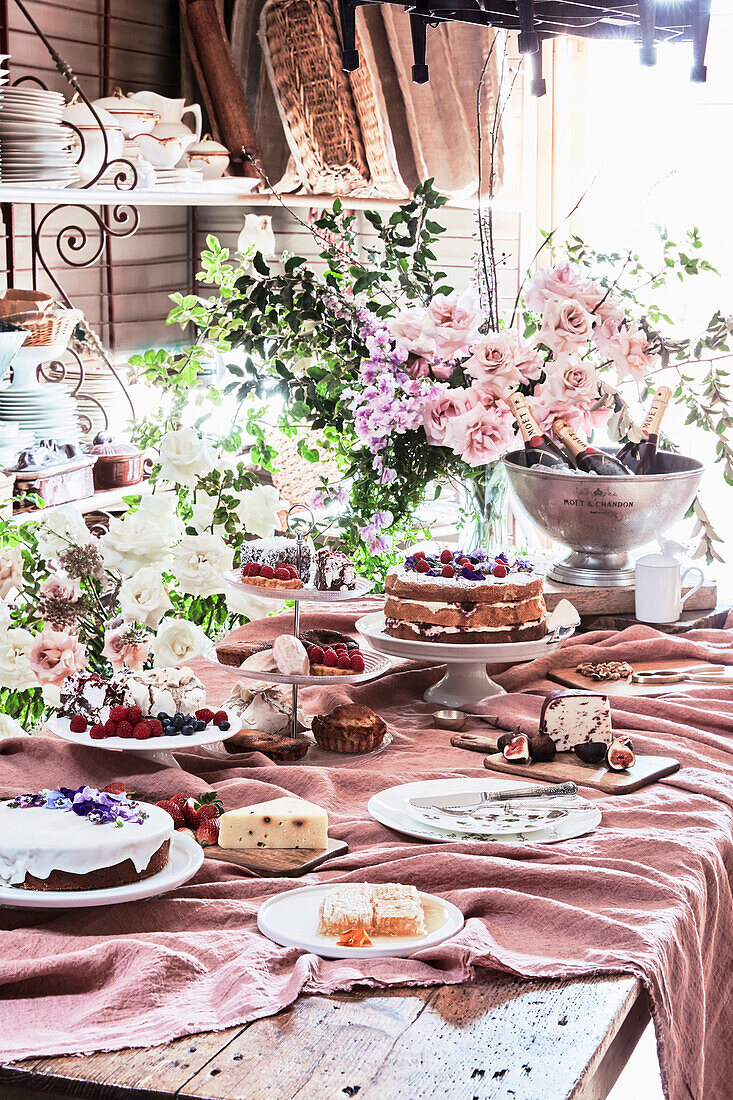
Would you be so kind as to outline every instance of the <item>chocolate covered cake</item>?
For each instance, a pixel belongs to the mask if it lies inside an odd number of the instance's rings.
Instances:
[[[511,561],[505,553],[493,558],[480,552],[468,553],[445,550],[437,555],[427,555],[419,551],[407,557],[403,565],[391,568],[386,577],[385,633],[400,639],[450,643],[503,643],[536,640],[546,635],[546,610],[543,595],[543,579],[522,558]]]

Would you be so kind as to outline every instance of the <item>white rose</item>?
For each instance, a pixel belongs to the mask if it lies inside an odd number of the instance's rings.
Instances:
[[[195,487],[200,478],[212,472],[216,465],[216,455],[209,443],[193,428],[184,428],[166,433],[161,439],[159,451],[160,476],[176,484]]]
[[[285,600],[268,599],[251,594],[233,586],[227,584],[225,596],[227,608],[233,614],[243,615],[250,620],[258,620],[280,612],[285,604]]]
[[[36,532],[40,556],[47,560],[58,557],[67,547],[85,545],[93,541],[82,514],[74,505],[65,505],[60,507],[46,510]]]
[[[152,645],[155,666],[162,667],[180,666],[200,655],[209,644],[209,640],[198,625],[186,620],[166,617],[161,623]]]
[[[165,493],[154,493],[143,497],[137,514],[146,520],[153,521],[170,544],[177,541],[184,531],[184,525],[177,513],[178,500],[176,494],[172,492]]]
[[[236,512],[247,532],[262,538],[271,537],[280,527],[278,510],[284,508],[284,503],[280,499],[277,489],[272,486],[260,484],[242,493],[240,503],[236,508]]]
[[[196,596],[208,596],[225,591],[225,585],[222,576],[224,571],[233,568],[233,551],[219,535],[208,532],[197,535],[184,536],[174,552],[172,571],[181,588],[182,592]]]
[[[143,623],[154,630],[163,616],[173,606],[166,591],[160,572],[154,566],[144,566],[122,584],[119,595],[121,614],[126,621]]]
[[[0,550],[0,598],[4,599],[10,591],[21,589],[23,584],[23,559],[20,545],[6,549]]]
[[[33,636],[29,631],[19,628],[10,628],[0,632],[0,687],[6,688],[16,691],[22,691],[38,686],[38,680],[30,665],[30,653],[33,642]]]
[[[10,626],[11,622],[10,610],[7,604],[4,600],[0,600],[0,630],[4,630],[5,628]]]
[[[7,714],[0,713],[0,739],[21,736],[28,736],[27,732],[17,721]]]
[[[204,532],[212,526],[217,498],[199,490],[195,494],[192,506],[192,513],[191,524],[198,532]]]
[[[61,706],[61,685],[47,683],[42,686],[42,697],[45,705],[57,709]]]

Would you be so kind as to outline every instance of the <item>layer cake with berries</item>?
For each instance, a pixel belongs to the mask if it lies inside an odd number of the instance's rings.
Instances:
[[[402,565],[390,569],[386,577],[385,633],[399,639],[449,643],[498,644],[539,639],[546,634],[546,610],[543,595],[543,578],[522,558],[511,559],[504,553],[495,557],[479,552],[445,551],[431,556],[419,551],[408,556]]]
[[[297,589],[312,582],[315,571],[315,552],[312,540],[302,539],[300,545],[300,558],[297,540],[283,536],[275,536],[270,538],[256,539],[243,543],[240,553],[240,562],[242,569],[242,579],[247,583],[257,586]]]
[[[89,890],[117,887],[142,880],[162,870],[168,863],[173,824],[169,815],[157,807],[137,802],[126,793],[113,793],[84,786],[77,789],[58,787],[0,802],[0,829],[4,838],[0,850],[0,883],[17,888],[48,891]]]

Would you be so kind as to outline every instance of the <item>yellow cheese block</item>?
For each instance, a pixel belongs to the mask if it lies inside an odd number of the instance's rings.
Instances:
[[[260,848],[283,849],[324,849],[328,842],[328,817],[325,810],[307,801],[293,797],[288,796],[226,812],[221,816],[218,843],[221,848],[238,849]]]

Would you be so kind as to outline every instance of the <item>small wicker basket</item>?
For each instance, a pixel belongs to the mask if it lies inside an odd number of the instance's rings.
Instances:
[[[62,345],[65,349],[76,327],[83,319],[83,315],[81,311],[74,309],[63,309],[57,308],[42,312],[33,312],[18,314],[6,319],[11,323],[28,330],[30,335],[25,341],[23,346],[51,346]]]

